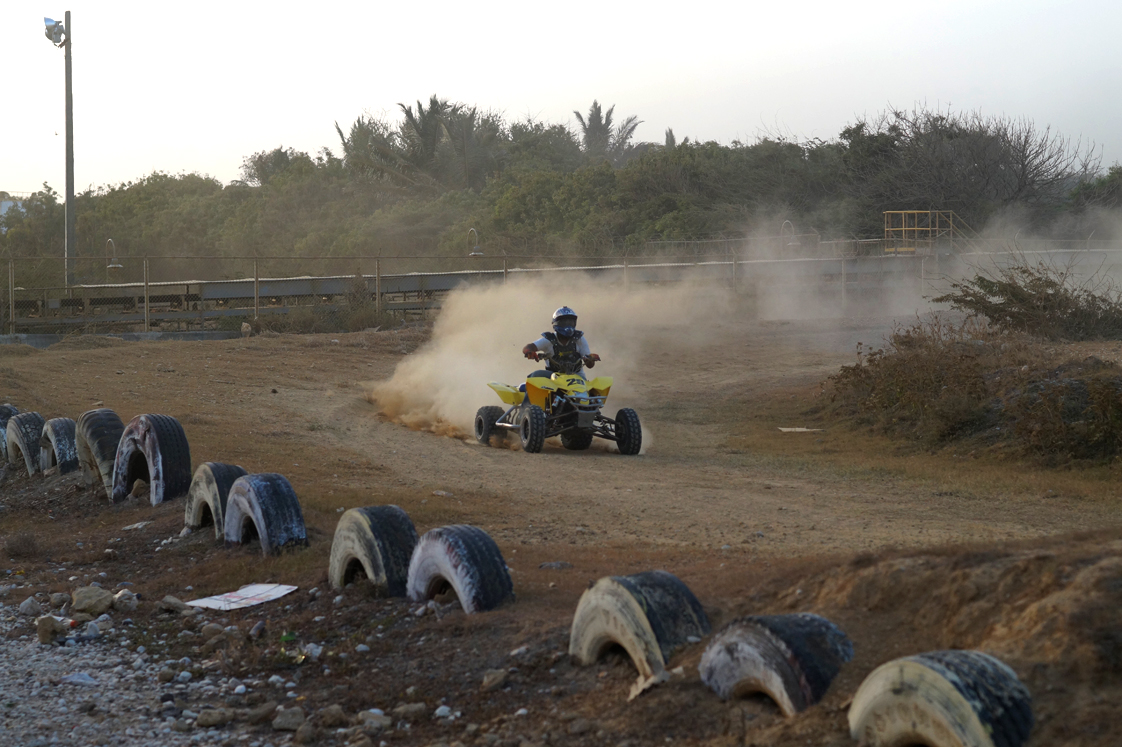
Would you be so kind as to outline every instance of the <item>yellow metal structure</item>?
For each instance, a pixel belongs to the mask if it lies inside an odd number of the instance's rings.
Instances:
[[[884,220],[885,251],[892,253],[914,253],[918,245],[930,245],[939,240],[957,241],[975,238],[976,234],[963,220],[950,210],[928,210],[922,211],[912,210],[910,211],[887,211],[883,212]]]

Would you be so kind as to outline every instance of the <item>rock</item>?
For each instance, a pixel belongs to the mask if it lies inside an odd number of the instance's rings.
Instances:
[[[356,653],[367,653],[371,650],[370,647],[365,644],[358,644],[355,649]]]
[[[172,727],[175,731],[182,732],[186,732],[190,730],[192,726],[192,722],[189,719],[181,718],[176,720]]]
[[[121,589],[113,598],[112,607],[116,610],[123,612],[131,612],[136,610],[138,603],[137,598],[135,593],[127,589]]]
[[[295,744],[312,744],[318,739],[318,730],[309,722],[305,722],[296,729],[294,740]]]
[[[251,724],[259,724],[271,719],[276,711],[278,705],[276,701],[268,701],[250,710],[245,719]]]
[[[94,586],[87,586],[76,590],[73,594],[72,612],[85,613],[96,617],[108,611],[113,603],[113,595],[108,591],[102,588]]]
[[[266,628],[266,624],[264,620],[261,620],[254,625],[249,632],[249,636],[252,638],[258,638],[264,633]]]
[[[222,634],[224,630],[223,626],[215,623],[208,623],[201,628],[200,633],[204,639],[208,641],[218,635]]]
[[[595,729],[595,723],[585,718],[577,718],[571,722],[568,731],[570,735],[581,735],[589,732]]]
[[[451,717],[453,712],[450,707],[446,705],[442,705],[436,709],[433,714],[433,718],[441,719]]]
[[[372,711],[362,711],[357,715],[357,719],[364,732],[370,734],[376,734],[379,730],[390,728],[393,723],[393,718],[382,713],[375,713]]]
[[[76,612],[70,615],[70,617],[75,623],[86,623],[92,621],[94,618],[94,616],[84,612]]]
[[[482,692],[491,692],[503,686],[507,682],[508,672],[504,669],[487,670],[484,674],[481,689]]]
[[[87,686],[97,686],[99,683],[87,673],[83,672],[77,672],[62,677],[59,681],[60,684],[67,684]]]
[[[240,696],[246,694],[247,690],[246,686],[243,684],[239,684],[241,685],[236,686],[234,690],[234,695]]]
[[[190,682],[193,676],[191,672],[184,670],[179,673],[176,677],[176,681],[180,683],[186,683]]]
[[[324,727],[329,728],[343,727],[349,725],[349,720],[341,705],[335,704],[321,710],[318,715],[320,724]]]
[[[170,682],[175,678],[175,674],[174,670],[165,667],[158,673],[157,678],[160,683],[166,683]]]
[[[279,731],[296,731],[305,722],[305,715],[302,708],[295,706],[287,708],[281,708],[272,722],[272,729]]]
[[[101,633],[100,629],[96,622],[90,621],[84,630],[84,635],[91,639],[100,637]]]
[[[40,603],[33,597],[28,597],[19,606],[19,614],[27,616],[37,616],[42,615],[44,611]]]
[[[53,593],[49,596],[51,609],[61,609],[66,603],[70,601],[70,595],[65,593],[60,592],[58,593]]]
[[[234,715],[230,709],[222,708],[215,708],[201,711],[196,720],[196,725],[202,728],[206,728],[224,725],[233,719]]]
[[[48,644],[53,643],[56,639],[64,637],[69,632],[70,626],[62,620],[53,616],[48,615],[40,617],[36,620],[37,635],[40,643]]]
[[[133,498],[147,497],[149,490],[149,484],[141,479],[136,479],[129,494]]]
[[[539,565],[539,569],[556,570],[562,570],[572,568],[572,564],[566,561],[553,561],[551,562],[544,562]]]
[[[185,611],[192,611],[195,609],[173,596],[167,595],[160,601],[159,606],[161,610],[181,613]]]
[[[420,702],[399,705],[391,711],[395,717],[403,719],[424,717],[429,711],[427,704]]]

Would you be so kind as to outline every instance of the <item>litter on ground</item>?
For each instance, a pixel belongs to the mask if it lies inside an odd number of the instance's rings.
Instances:
[[[277,584],[250,584],[236,591],[187,602],[190,606],[226,611],[254,606],[280,598],[296,590],[296,586]]]

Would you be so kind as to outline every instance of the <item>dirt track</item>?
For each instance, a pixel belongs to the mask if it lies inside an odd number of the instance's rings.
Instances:
[[[793,419],[813,406],[817,383],[852,359],[855,342],[877,342],[889,328],[887,320],[855,323],[718,323],[719,343],[673,343],[652,338],[644,377],[621,378],[612,392],[612,406],[633,406],[651,437],[643,455],[629,459],[604,449],[572,454],[552,444],[539,456],[388,423],[366,399],[370,384],[389,378],[398,362],[425,342],[425,330],[261,338],[204,343],[122,343],[80,339],[43,352],[0,348],[0,399],[47,416],[75,416],[94,406],[112,407],[126,420],[139,413],[164,413],[180,418],[190,441],[193,464],[214,460],[287,475],[301,499],[314,543],[303,555],[263,561],[243,552],[230,563],[228,552],[197,539],[189,552],[198,556],[196,593],[216,593],[265,576],[310,586],[321,583],[337,508],[393,502],[410,512],[420,532],[443,523],[476,523],[496,537],[513,571],[518,603],[495,614],[480,662],[527,642],[563,648],[565,630],[583,586],[595,577],[663,567],[683,577],[718,622],[746,612],[798,609],[788,587],[825,588],[824,576],[857,556],[889,559],[951,542],[1012,556],[1032,550],[1026,540],[1117,525],[1117,502],[1044,497],[1045,491],[997,491],[983,495],[886,471],[838,467],[835,462],[787,455],[785,439],[808,439],[828,455],[849,436],[842,430],[784,435],[776,428],[805,424],[777,418],[762,402],[791,402],[781,410]],[[986,644],[987,623],[975,621],[959,639],[909,624],[905,609],[922,608],[922,599],[910,599],[877,616],[877,608],[824,590],[807,595],[810,610],[833,614],[856,642],[860,654],[821,708],[802,721],[784,722],[765,704],[749,702],[752,718],[734,713],[696,683],[697,649],[683,655],[693,678],[627,706],[628,667],[617,662],[600,681],[575,671],[566,696],[534,696],[540,684],[529,674],[526,704],[540,721],[522,735],[536,740],[567,713],[594,716],[603,729],[569,741],[648,743],[661,735],[724,742],[848,744],[841,705],[871,667],[887,657],[945,646]],[[72,522],[56,510],[58,532],[100,543],[122,523],[156,516],[158,537],[178,531],[180,507],[103,507],[75,494]],[[1064,563],[1085,564],[1118,543],[1100,536],[1092,540],[1040,541]],[[1112,734],[1093,703],[1078,712],[1088,726],[1070,744],[1114,744]],[[388,670],[389,677],[358,706],[382,706],[417,672]],[[934,556],[929,587],[900,586],[921,598],[965,566],[949,561],[939,577],[941,550]],[[1090,665],[1064,682],[1074,702],[1088,696],[1089,680],[1105,676]],[[36,517],[16,513],[7,496],[1,525],[6,534],[35,525]],[[156,571],[145,583],[156,598],[182,588],[182,580]],[[500,714],[518,701],[502,694],[470,702],[481,713]],[[697,729],[668,725],[663,709],[715,721]],[[414,733],[408,744],[462,737],[457,732]],[[447,635],[475,635],[486,621],[457,622]],[[576,567],[564,573],[538,571],[539,562],[564,559]],[[491,405],[494,395],[481,383],[463,395]],[[1062,733],[1049,726],[1032,744],[1057,744]],[[477,674],[466,661],[456,671],[475,682]],[[755,445],[774,438],[774,448],[744,448],[746,436]],[[1026,582],[1026,596],[1053,588]],[[1105,682],[1118,693],[1117,672]],[[1061,708],[1044,697],[1044,708]]]

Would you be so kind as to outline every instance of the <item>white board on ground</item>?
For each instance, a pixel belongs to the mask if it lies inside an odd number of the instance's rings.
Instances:
[[[236,591],[187,602],[190,606],[214,609],[224,611],[249,607],[278,599],[296,590],[296,585],[267,584],[253,584],[243,587]]]

